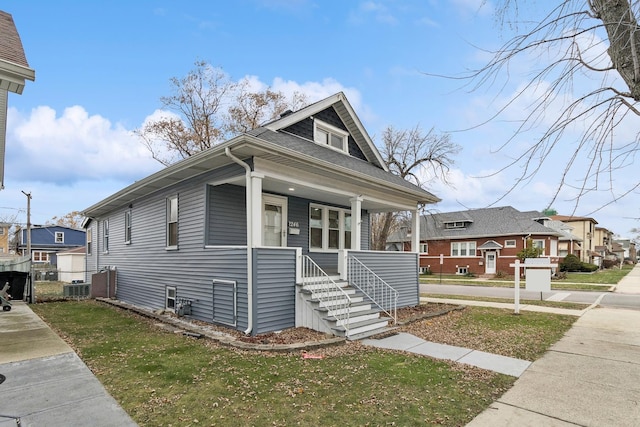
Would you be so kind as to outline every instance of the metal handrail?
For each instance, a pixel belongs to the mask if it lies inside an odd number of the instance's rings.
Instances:
[[[351,297],[320,267],[308,256],[304,255],[302,258],[302,272],[303,286],[312,293],[312,297],[320,302],[320,305],[328,308],[328,316],[333,317],[337,321],[344,320],[343,325],[348,334],[349,329],[350,309],[352,302]]]
[[[398,292],[358,259],[350,255],[348,258],[348,280],[350,284],[358,289],[363,293],[377,306],[384,312],[393,319],[394,325],[397,320],[397,310]]]

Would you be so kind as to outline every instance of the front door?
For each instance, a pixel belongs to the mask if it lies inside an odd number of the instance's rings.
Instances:
[[[495,274],[496,272],[496,253],[494,252],[487,252],[486,255],[486,262],[485,273],[488,274]]]
[[[263,230],[262,235],[262,245],[267,246],[286,247],[287,227],[287,198],[278,196],[264,195],[263,198],[262,215],[263,213],[262,226]]]

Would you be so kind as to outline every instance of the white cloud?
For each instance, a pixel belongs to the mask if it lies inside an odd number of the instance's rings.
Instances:
[[[51,107],[41,106],[32,110],[28,116],[24,116],[15,109],[10,108],[8,112],[6,173],[8,178],[18,178],[29,181],[56,183],[61,185],[74,183],[81,180],[97,181],[114,177],[120,180],[132,181],[159,169],[159,164],[153,160],[146,149],[131,132],[99,115],[89,115],[82,106],[67,107],[60,116]]]

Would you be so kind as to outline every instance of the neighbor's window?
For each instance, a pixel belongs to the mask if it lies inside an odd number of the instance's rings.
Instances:
[[[475,256],[476,248],[476,242],[470,241],[472,242],[451,242],[451,256]]]
[[[131,242],[131,212],[132,211],[129,210],[125,211],[125,244],[130,244]]]
[[[537,240],[533,240],[533,247],[535,248],[539,248],[540,250],[540,254],[543,255],[544,255],[545,251],[545,240],[543,239],[535,239]]]
[[[448,229],[461,228],[465,228],[465,222],[458,221],[460,222],[451,222],[445,223],[445,227]]]
[[[32,261],[34,262],[38,262],[45,263],[49,262],[49,253],[47,252],[37,251],[33,251],[32,254]]]
[[[55,232],[55,243],[64,243],[64,232]]]
[[[420,252],[423,253],[428,253],[428,244],[426,243],[421,243],[420,246]]]
[[[86,232],[86,238],[87,254],[89,254],[90,256],[92,249],[92,230],[90,227]]]
[[[457,268],[457,272],[456,274],[460,275],[464,275],[468,274],[468,268],[466,267],[459,267]]]
[[[175,310],[176,306],[176,287],[167,286],[166,289],[166,303],[165,308],[171,310]]]
[[[177,195],[168,198],[167,201],[167,247],[172,248],[176,248],[178,244],[178,199]]]
[[[337,208],[333,208],[324,206],[312,205],[310,209],[309,234],[310,234],[309,240],[310,249],[335,251],[341,249],[351,249],[351,215],[350,211]]]
[[[348,133],[340,129],[316,119],[314,122],[314,142],[325,145],[344,152],[348,152]]]
[[[107,219],[103,221],[103,251],[108,253],[109,249],[109,220]]]
[[[516,246],[516,240],[505,240],[505,247],[508,248],[515,248]]]

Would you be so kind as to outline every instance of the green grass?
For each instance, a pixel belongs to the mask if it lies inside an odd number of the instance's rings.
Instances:
[[[587,308],[591,304],[573,303],[571,302],[555,301],[520,299],[520,305],[531,305],[547,307],[580,310]],[[420,294],[421,297],[464,300],[490,302],[509,303],[513,303],[513,298],[482,297],[476,296],[457,295],[439,294]]]
[[[300,353],[280,354],[238,351],[164,331],[138,316],[91,301],[59,302],[33,305],[33,309],[72,343],[78,353],[114,397],[138,424],[146,426],[175,425],[271,426],[290,425],[409,425],[437,424],[454,426],[466,424],[513,384],[514,377],[475,370],[415,355],[351,346],[351,352],[336,347],[322,359],[303,359]]]

